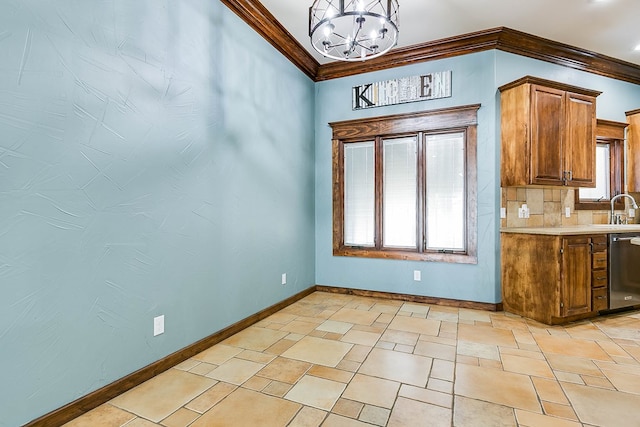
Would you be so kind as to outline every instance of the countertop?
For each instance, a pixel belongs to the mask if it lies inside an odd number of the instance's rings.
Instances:
[[[506,233],[534,234],[543,235],[570,235],[593,234],[606,234],[630,232],[640,232],[640,224],[617,225],[605,224],[594,224],[590,225],[583,225],[556,227],[536,227],[528,228],[524,227],[510,228],[501,228],[499,232]]]

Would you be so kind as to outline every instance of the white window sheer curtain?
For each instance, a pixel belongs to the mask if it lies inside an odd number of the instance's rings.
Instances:
[[[404,137],[403,138],[385,139],[383,143],[383,154],[384,158],[383,169],[383,242],[384,247],[413,248],[417,247],[416,226],[417,192],[417,137]]]
[[[449,250],[458,251],[465,250],[466,211],[465,200],[466,188],[465,167],[465,137],[463,132],[454,133],[429,135],[425,136],[426,198],[426,248],[433,250]]]
[[[345,144],[344,151],[344,244],[351,246],[374,246],[375,206],[375,178],[374,145],[373,141]]]

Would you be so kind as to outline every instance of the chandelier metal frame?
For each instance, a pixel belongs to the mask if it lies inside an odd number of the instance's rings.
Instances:
[[[326,57],[342,61],[362,61],[381,56],[397,45],[399,30],[398,12],[399,8],[398,0],[315,0],[313,4],[309,9],[309,34],[313,48],[321,54]]]

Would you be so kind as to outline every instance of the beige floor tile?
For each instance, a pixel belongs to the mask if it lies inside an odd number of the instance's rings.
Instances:
[[[193,368],[197,365],[201,363],[201,362],[192,358],[186,360],[175,366],[174,365],[174,369],[188,371]]]
[[[429,312],[430,306],[426,304],[404,303],[399,309],[398,311],[402,311],[412,313],[417,313],[426,314]]]
[[[154,422],[158,422],[174,412],[179,408],[214,385],[215,380],[175,369],[170,369],[112,400],[111,404],[145,418]]]
[[[584,384],[593,387],[605,388],[608,389],[615,390],[615,388],[611,382],[605,377],[604,378],[600,377],[594,377],[586,375],[581,375]]]
[[[611,383],[618,390],[623,392],[635,394],[640,395],[640,375],[636,375],[629,373],[619,371],[615,370],[607,370],[603,369],[603,373]]]
[[[454,361],[456,356],[456,348],[455,346],[440,344],[432,342],[423,341],[419,341],[416,345],[414,350],[414,354],[430,357],[435,359],[439,359],[451,361]]]
[[[525,375],[518,374],[468,365],[457,365],[454,389],[456,394],[467,397],[486,401],[498,404],[541,413],[541,408],[534,388],[530,378]]]
[[[330,320],[361,325],[372,325],[381,314],[378,312],[361,310],[346,308],[342,308],[328,319]]]
[[[453,392],[453,381],[447,381],[434,378],[429,378],[427,385],[428,390],[438,391],[443,393],[452,394]]]
[[[399,302],[389,300],[389,301],[375,303],[373,307],[371,307],[370,311],[395,315],[399,310],[402,304],[403,303]]]
[[[262,391],[263,393],[274,396],[279,397],[283,397],[289,392],[292,387],[292,384],[276,381],[271,381]]]
[[[108,403],[106,403],[88,412],[82,416],[64,425],[66,427],[82,427],[86,426],[97,427],[119,427],[136,418],[136,415],[125,411]]]
[[[273,361],[259,371],[256,375],[291,384],[295,383],[298,380],[311,368],[312,364],[295,360],[279,357]]]
[[[137,418],[126,424],[127,427],[155,427],[160,426],[160,424],[154,423],[143,418]]]
[[[574,421],[579,421],[575,413],[570,405],[563,405],[556,403],[543,401],[542,404],[543,408],[543,412],[547,415],[555,417],[560,418],[566,419]]]
[[[314,330],[319,325],[317,324],[298,320],[294,320],[280,328],[281,331],[283,331],[301,334],[307,334]]]
[[[391,412],[388,424],[389,427],[401,427],[425,425],[425,420],[429,420],[427,424],[431,427],[451,427],[452,415],[449,409],[438,406],[409,399],[403,397],[399,397]]]
[[[250,389],[256,391],[260,391],[264,390],[266,386],[270,384],[272,380],[265,378],[257,376],[253,376],[241,385],[242,387]]]
[[[506,371],[528,375],[552,379],[556,379],[549,365],[546,361],[537,359],[506,354],[502,354],[502,361],[503,369]]]
[[[394,330],[388,329],[390,330],[385,331],[381,337],[381,340],[389,342],[398,343],[396,344],[415,345],[418,341],[420,334],[416,333]]]
[[[536,334],[534,337],[538,345],[544,353],[551,353],[600,360],[610,361],[611,359],[601,347],[596,342],[578,339],[572,339],[570,345],[567,345],[567,339],[562,337],[548,335]]]
[[[336,333],[343,334],[347,333],[354,325],[351,323],[342,322],[330,320],[323,321],[323,323],[316,327],[317,330]]]
[[[437,336],[440,328],[441,321],[419,318],[397,316],[389,325],[387,329],[420,334]]]
[[[581,423],[569,420],[561,419],[556,417],[530,412],[516,409],[516,417],[520,426],[523,427],[582,427]]]
[[[336,367],[337,365],[353,347],[353,344],[334,341],[321,338],[309,337],[305,337],[283,353],[282,356],[287,358],[299,360],[331,367]]]
[[[581,422],[603,427],[640,426],[640,421],[638,417],[638,408],[640,408],[640,396],[621,392],[589,387],[568,383],[562,383],[562,386],[577,415]]]
[[[198,361],[203,362],[215,365],[220,365],[243,351],[244,350],[234,347],[232,347],[221,344],[213,346],[206,350],[200,353],[192,358]]]
[[[365,405],[360,415],[359,420],[364,422],[383,427],[386,426],[391,412],[389,409],[382,408],[375,406],[369,405]]]
[[[268,329],[255,327],[250,327],[223,341],[223,344],[234,347],[257,351],[262,351],[268,348],[289,334],[288,332]]]
[[[222,400],[232,392],[237,389],[237,386],[226,383],[220,382],[215,385],[184,406],[187,407],[186,408],[202,414],[212,408],[216,404]]]
[[[481,344],[505,347],[517,347],[514,335],[511,330],[498,329],[488,326],[479,326],[464,324],[460,324],[458,328],[458,339],[462,341],[472,342]]]
[[[327,412],[318,409],[304,406],[298,413],[288,427],[319,427],[327,416]]]
[[[358,371],[361,374],[383,378],[399,382],[423,387],[426,386],[427,381],[431,367],[432,359],[427,357],[402,353],[377,348],[372,350],[367,358]]]
[[[221,381],[237,385],[240,385],[246,381],[262,369],[266,365],[246,360],[233,358],[207,374],[207,377]]]
[[[356,374],[347,386],[342,396],[348,399],[389,409],[393,406],[400,387],[400,383],[392,381],[360,374]]]
[[[306,375],[296,383],[292,389],[286,394],[285,398],[305,405],[328,411],[332,408],[347,386],[342,383],[312,376]]]
[[[205,362],[199,364],[193,368],[189,370],[189,372],[195,374],[204,376],[210,372],[214,369],[217,368],[217,365],[210,364]]]
[[[516,348],[503,347],[499,347],[499,351],[501,355],[507,354],[516,356],[525,357],[541,360],[546,360],[545,356],[542,352],[538,351],[533,351]]]
[[[453,406],[453,397],[451,393],[446,393],[403,384],[400,389],[398,396],[423,402],[451,409]]]
[[[609,338],[596,326],[589,322],[590,323],[579,323],[569,324],[564,328],[566,332],[570,337],[575,338],[587,340],[599,341],[600,340],[605,341],[609,341]]]
[[[180,408],[175,412],[171,415],[162,421],[161,425],[168,427],[185,427],[189,425],[198,418],[200,414],[185,408]]]
[[[353,378],[354,374],[353,372],[328,367],[320,365],[313,365],[307,372],[307,374],[335,381],[341,382],[346,384]]]
[[[362,422],[349,418],[334,414],[329,414],[326,420],[322,425],[322,427],[371,427],[371,424]]]
[[[271,315],[265,319],[263,320],[270,322],[282,324],[287,324],[292,321],[296,319],[298,317],[295,315],[291,314],[280,311]]]
[[[452,312],[436,311],[435,309],[431,309],[427,315],[427,319],[431,320],[453,322],[458,323],[458,312]]]
[[[344,342],[366,346],[373,347],[377,342],[380,339],[381,333],[366,332],[352,329],[345,334],[344,333],[343,337],[339,340]]]
[[[434,359],[432,365],[430,376],[432,378],[434,378],[449,381],[453,381],[454,377],[455,364],[451,361],[449,361],[438,359]]]
[[[458,355],[467,356],[485,359],[489,359],[493,360],[500,361],[500,355],[499,350],[497,346],[493,344],[484,344],[476,342],[464,341],[459,341],[456,349]]]
[[[272,354],[254,351],[252,350],[245,350],[235,356],[237,358],[251,361],[263,364],[268,364],[277,357]]]
[[[292,340],[286,339],[282,339],[277,342],[265,350],[265,353],[276,355],[280,355],[291,347],[297,342]]]
[[[456,396],[454,407],[454,426],[459,427],[517,427],[513,409],[509,407],[474,399],[467,398],[462,396]]]
[[[569,403],[558,381],[535,377],[532,377],[531,379],[533,383],[540,400],[553,402],[561,404],[569,404]]]
[[[468,321],[491,322],[491,317],[489,313],[484,311],[468,309],[459,309],[459,319],[462,320]]]
[[[580,357],[567,356],[565,355],[548,353],[546,356],[549,363],[552,369],[561,371],[574,373],[583,375],[598,376],[602,377],[603,375],[597,365],[592,360]]]
[[[584,384],[584,382],[581,375],[562,371],[554,370],[554,376],[555,374],[557,380],[562,382],[566,382],[578,384]]]
[[[366,358],[372,349],[372,346],[354,345],[350,351],[345,355],[344,359],[346,360],[358,362],[363,362]]]
[[[299,404],[242,388],[238,388],[220,403],[201,416],[191,427],[236,426],[282,427],[287,425],[294,417],[301,408]]]
[[[363,403],[343,398],[339,398],[333,408],[331,412],[340,415],[347,417],[356,419],[359,417],[360,413],[364,407]]]

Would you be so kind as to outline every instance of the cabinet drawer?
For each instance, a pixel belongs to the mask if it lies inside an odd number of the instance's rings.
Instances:
[[[597,289],[592,289],[592,311],[598,311],[608,309],[608,301],[607,288],[601,288]]]
[[[595,269],[606,269],[607,267],[607,253],[605,252],[598,252],[592,254],[592,268]]]
[[[608,281],[608,274],[607,270],[597,270],[592,272],[592,287],[594,288],[607,287]]]

